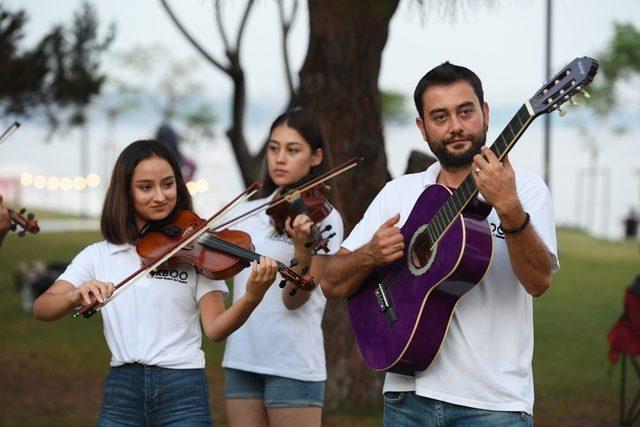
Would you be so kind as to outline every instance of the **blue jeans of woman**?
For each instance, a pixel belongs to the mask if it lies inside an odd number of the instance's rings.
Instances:
[[[208,382],[203,369],[171,369],[138,364],[128,364],[111,368],[106,380],[102,409],[97,425],[102,427],[125,426],[210,426],[212,422],[210,410]]]
[[[408,426],[441,427],[507,427],[515,426],[524,427],[533,426],[533,419],[527,412],[493,411],[467,407],[449,403],[416,395],[414,392],[385,392],[384,397],[384,408],[383,423],[385,427],[404,427]]]
[[[259,399],[264,401],[265,407],[272,408],[323,407],[325,381],[305,381],[277,376],[226,368],[225,382],[226,386],[225,398],[230,399]]]

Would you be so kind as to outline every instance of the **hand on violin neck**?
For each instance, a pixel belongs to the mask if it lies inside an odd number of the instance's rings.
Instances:
[[[299,214],[290,221],[285,221],[285,229],[287,233],[292,239],[297,253],[302,250],[309,252],[308,248],[304,245],[313,240],[313,235],[311,230],[313,223],[311,219],[306,214]]]
[[[10,229],[11,225],[11,221],[9,213],[7,209],[1,206],[0,207],[0,236],[4,236]]]
[[[261,301],[267,291],[274,281],[278,270],[278,264],[273,260],[264,256],[261,256],[259,262],[255,261],[251,262],[251,273],[246,285],[246,291],[245,296],[252,302],[257,304]]]

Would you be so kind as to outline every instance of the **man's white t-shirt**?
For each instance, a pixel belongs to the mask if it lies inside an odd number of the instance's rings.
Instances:
[[[278,285],[282,278],[279,273],[274,283],[244,325],[228,337],[222,364],[223,367],[307,381],[326,381],[326,364],[321,323],[326,301],[319,284],[305,304],[294,310],[287,309],[282,301],[283,291]],[[281,235],[277,234],[269,216],[263,212],[233,226],[250,234],[257,253],[283,263],[288,266],[294,254],[293,241],[285,234]],[[338,252],[343,236],[343,222],[335,207],[319,226],[322,231],[328,224],[332,226],[328,233],[337,233],[329,241],[329,255]],[[244,269],[234,277],[233,294],[234,302],[245,294],[246,284],[250,274],[250,269]],[[243,206],[243,211],[248,211],[272,199],[274,194],[266,198],[252,201]],[[322,251],[316,256],[322,256]]]
[[[137,363],[177,369],[200,368],[205,367],[205,358],[201,346],[201,332],[198,302],[207,292],[220,291],[226,295],[228,290],[224,281],[214,281],[197,274],[193,267],[161,269],[126,286],[112,295],[112,300],[101,309],[105,339],[112,354],[110,365],[117,366],[128,363]],[[140,268],[140,259],[133,245],[116,245],[102,241],[89,246],[77,255],[58,280],[64,280],[77,287],[90,279],[117,284]]]
[[[415,378],[391,373],[386,374],[384,391],[414,391],[418,395],[464,406],[489,410],[533,412],[534,389],[531,363],[533,352],[533,321],[532,298],[517,279],[511,267],[507,246],[495,208],[488,217],[492,232],[494,250],[492,262],[484,279],[461,298],[452,317],[447,335],[436,359],[427,370]],[[400,212],[399,228],[405,223],[418,197],[427,186],[435,184],[440,170],[440,163],[434,163],[425,172],[403,176],[388,183],[376,197],[350,235],[341,245],[350,251],[354,251],[369,242],[381,224]],[[517,193],[525,211],[531,215],[531,225],[552,255],[553,272],[559,268],[553,208],[549,190],[538,176],[515,168]]]

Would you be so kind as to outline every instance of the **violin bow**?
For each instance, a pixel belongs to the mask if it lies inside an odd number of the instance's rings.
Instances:
[[[215,227],[214,230],[218,230],[224,227],[236,224],[245,220],[261,211],[278,205],[286,201],[290,201],[304,192],[320,184],[353,168],[363,161],[364,157],[353,157],[342,164],[326,172],[296,188],[291,189],[286,193],[277,197],[272,200],[261,205],[234,218]]]
[[[7,128],[0,136],[0,145],[6,140],[21,126],[20,122],[16,121],[14,121],[14,123]]]
[[[260,187],[259,182],[255,182],[200,225],[188,236],[184,238],[172,248],[168,249],[149,263],[133,273],[115,286],[114,292],[107,301],[100,303],[97,299],[74,314],[74,318],[81,316],[88,318],[94,315],[102,308],[125,290],[125,285],[131,284],[150,272],[155,270],[177,252],[202,235],[209,227],[211,223],[235,208],[242,202],[253,195]]]

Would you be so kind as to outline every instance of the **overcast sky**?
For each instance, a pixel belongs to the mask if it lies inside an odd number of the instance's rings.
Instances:
[[[415,84],[427,70],[446,60],[470,67],[483,79],[485,97],[492,107],[490,138],[494,138],[523,101],[531,97],[544,82],[545,0],[466,0],[467,4],[494,5],[467,7],[454,21],[415,7],[415,1],[403,0],[393,19],[383,57],[380,87],[402,92],[410,103]],[[593,147],[589,150],[584,137],[571,126],[559,126],[560,120],[554,119],[552,138],[554,194],[558,224],[582,224],[600,235],[619,236],[621,220],[632,205],[639,206],[640,168],[636,133],[615,136],[591,120],[586,122],[592,131],[588,139]],[[117,36],[112,50],[121,51],[137,46],[164,45],[175,60],[198,59],[197,77],[206,88],[204,94],[214,99],[222,129],[228,125],[224,108],[229,104],[231,87],[228,77],[207,64],[176,29],[157,0],[95,0],[95,4],[104,30],[109,22],[117,23]],[[273,117],[282,110],[286,100],[276,2],[272,0],[259,0],[249,19],[242,52],[248,86],[248,103],[263,114],[252,123],[247,116],[247,138],[259,146]],[[640,29],[640,0],[555,0],[553,8],[553,72],[576,57],[587,55],[596,57],[610,39],[614,22],[630,22]],[[25,170],[46,175],[73,176],[79,173],[78,137],[75,133],[48,144],[43,143],[44,133],[37,121],[31,120],[3,148],[0,170],[7,177]],[[81,4],[81,0],[0,0],[9,9],[25,8],[30,16],[25,45],[30,46],[56,23],[70,23],[73,13]],[[213,22],[211,0],[168,0],[183,22],[208,50],[222,60],[222,44]],[[426,149],[412,121],[408,118],[406,125],[385,127],[389,167],[395,177],[403,172],[410,149]],[[520,167],[542,174],[542,119],[530,127],[512,158]],[[132,140],[150,136],[159,119],[158,115],[133,116],[126,125],[121,121],[114,136],[120,148]],[[607,182],[589,184],[584,200],[598,200],[598,208],[584,210],[575,202],[581,197],[579,179],[591,164],[596,140],[600,147],[598,164],[610,177]],[[305,1],[301,1],[301,9],[289,42],[293,69],[297,73],[306,55],[308,26]],[[202,173],[226,173],[233,162],[226,144],[218,144],[214,156],[200,155]],[[97,122],[92,125],[92,168],[100,172],[108,169],[104,154],[104,123]],[[66,209],[87,204],[64,199],[60,192],[49,197],[31,188],[25,190],[25,203],[33,205],[49,201],[63,203]],[[226,0],[225,5],[225,26],[235,29],[246,0]],[[635,109],[623,109],[628,123],[638,123],[637,92]],[[584,119],[584,107],[561,122],[567,124]],[[112,59],[105,62],[109,74],[118,74],[117,63]],[[23,147],[38,147],[25,159]],[[94,204],[98,210],[102,197],[96,192]],[[221,179],[217,176],[201,175],[213,183]],[[586,221],[582,211],[588,216],[597,211],[596,217]],[[66,160],[61,162],[51,162],[52,155]],[[233,188],[241,188],[239,176]],[[95,114],[104,121],[104,114]],[[226,196],[218,195],[220,203]],[[205,197],[215,197],[212,191]]]
[[[467,66],[477,72],[484,84],[487,100],[494,105],[515,107],[534,93],[544,80],[544,57],[546,0],[531,0],[467,1],[466,3],[492,6],[466,6],[454,20],[419,8],[409,0],[403,0],[392,21],[387,44],[384,53],[380,81],[381,88],[399,91],[410,98],[416,83],[427,70],[446,60]],[[554,0],[553,5],[553,70],[559,68],[577,56],[596,55],[610,39],[613,22],[631,22],[640,27],[640,0]],[[247,76],[249,102],[272,103],[276,112],[286,100],[276,2],[267,0],[260,0],[250,16],[242,48],[242,58]],[[146,46],[156,43],[164,45],[176,59],[200,57],[174,26],[157,0],[94,0],[104,29],[107,22],[115,22],[118,28],[113,50],[122,50],[135,46]],[[78,9],[81,0],[6,0],[5,5],[11,9],[26,8],[30,17],[26,42],[31,43],[57,22],[70,22],[73,11]],[[203,0],[168,0],[179,17],[203,45],[222,60],[222,43],[213,24],[212,2]],[[306,54],[308,26],[305,1],[301,1],[301,8],[289,42],[293,68],[297,74]],[[211,97],[222,100],[228,99],[231,87],[228,78],[202,60],[198,60],[198,76]],[[225,1],[226,26],[233,35],[245,0]]]

